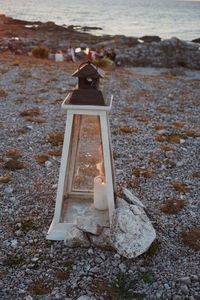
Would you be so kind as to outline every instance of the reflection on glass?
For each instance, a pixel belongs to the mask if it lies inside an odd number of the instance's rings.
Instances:
[[[99,175],[104,176],[104,168],[102,148],[100,128],[100,121],[99,116],[81,115],[76,115],[73,124],[73,132],[72,153],[75,157],[74,158],[74,164],[72,184],[72,191],[93,191],[94,183],[94,177],[99,176]]]

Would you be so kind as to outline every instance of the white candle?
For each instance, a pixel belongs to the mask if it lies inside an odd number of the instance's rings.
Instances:
[[[108,206],[106,194],[106,183],[104,181],[104,177],[100,176],[98,176],[94,178],[94,207],[99,210],[104,210],[108,209]]]

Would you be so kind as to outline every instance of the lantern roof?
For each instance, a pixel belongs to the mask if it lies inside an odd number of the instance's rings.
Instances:
[[[84,63],[72,74],[73,77],[86,78],[84,77],[98,78],[102,78],[103,76],[102,72],[98,70],[97,66],[89,61]]]

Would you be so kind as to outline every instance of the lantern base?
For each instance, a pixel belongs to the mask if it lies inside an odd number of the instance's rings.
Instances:
[[[60,221],[56,223],[53,219],[51,225],[47,234],[47,239],[50,240],[64,240],[65,237],[67,232],[70,231],[73,226],[77,224],[77,217],[81,217],[90,218],[94,219],[95,223],[101,226],[102,227],[109,227],[109,214],[108,210],[103,210],[105,211],[95,209],[92,198],[86,199],[70,197],[68,198],[64,198],[63,203],[61,214]]]

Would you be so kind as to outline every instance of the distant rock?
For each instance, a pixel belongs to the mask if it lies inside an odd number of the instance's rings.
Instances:
[[[161,38],[158,36],[142,36],[144,37],[140,37],[139,40],[141,40],[146,43],[159,42],[161,41]]]
[[[193,40],[190,42],[199,43],[200,45],[200,38],[198,38]]]

